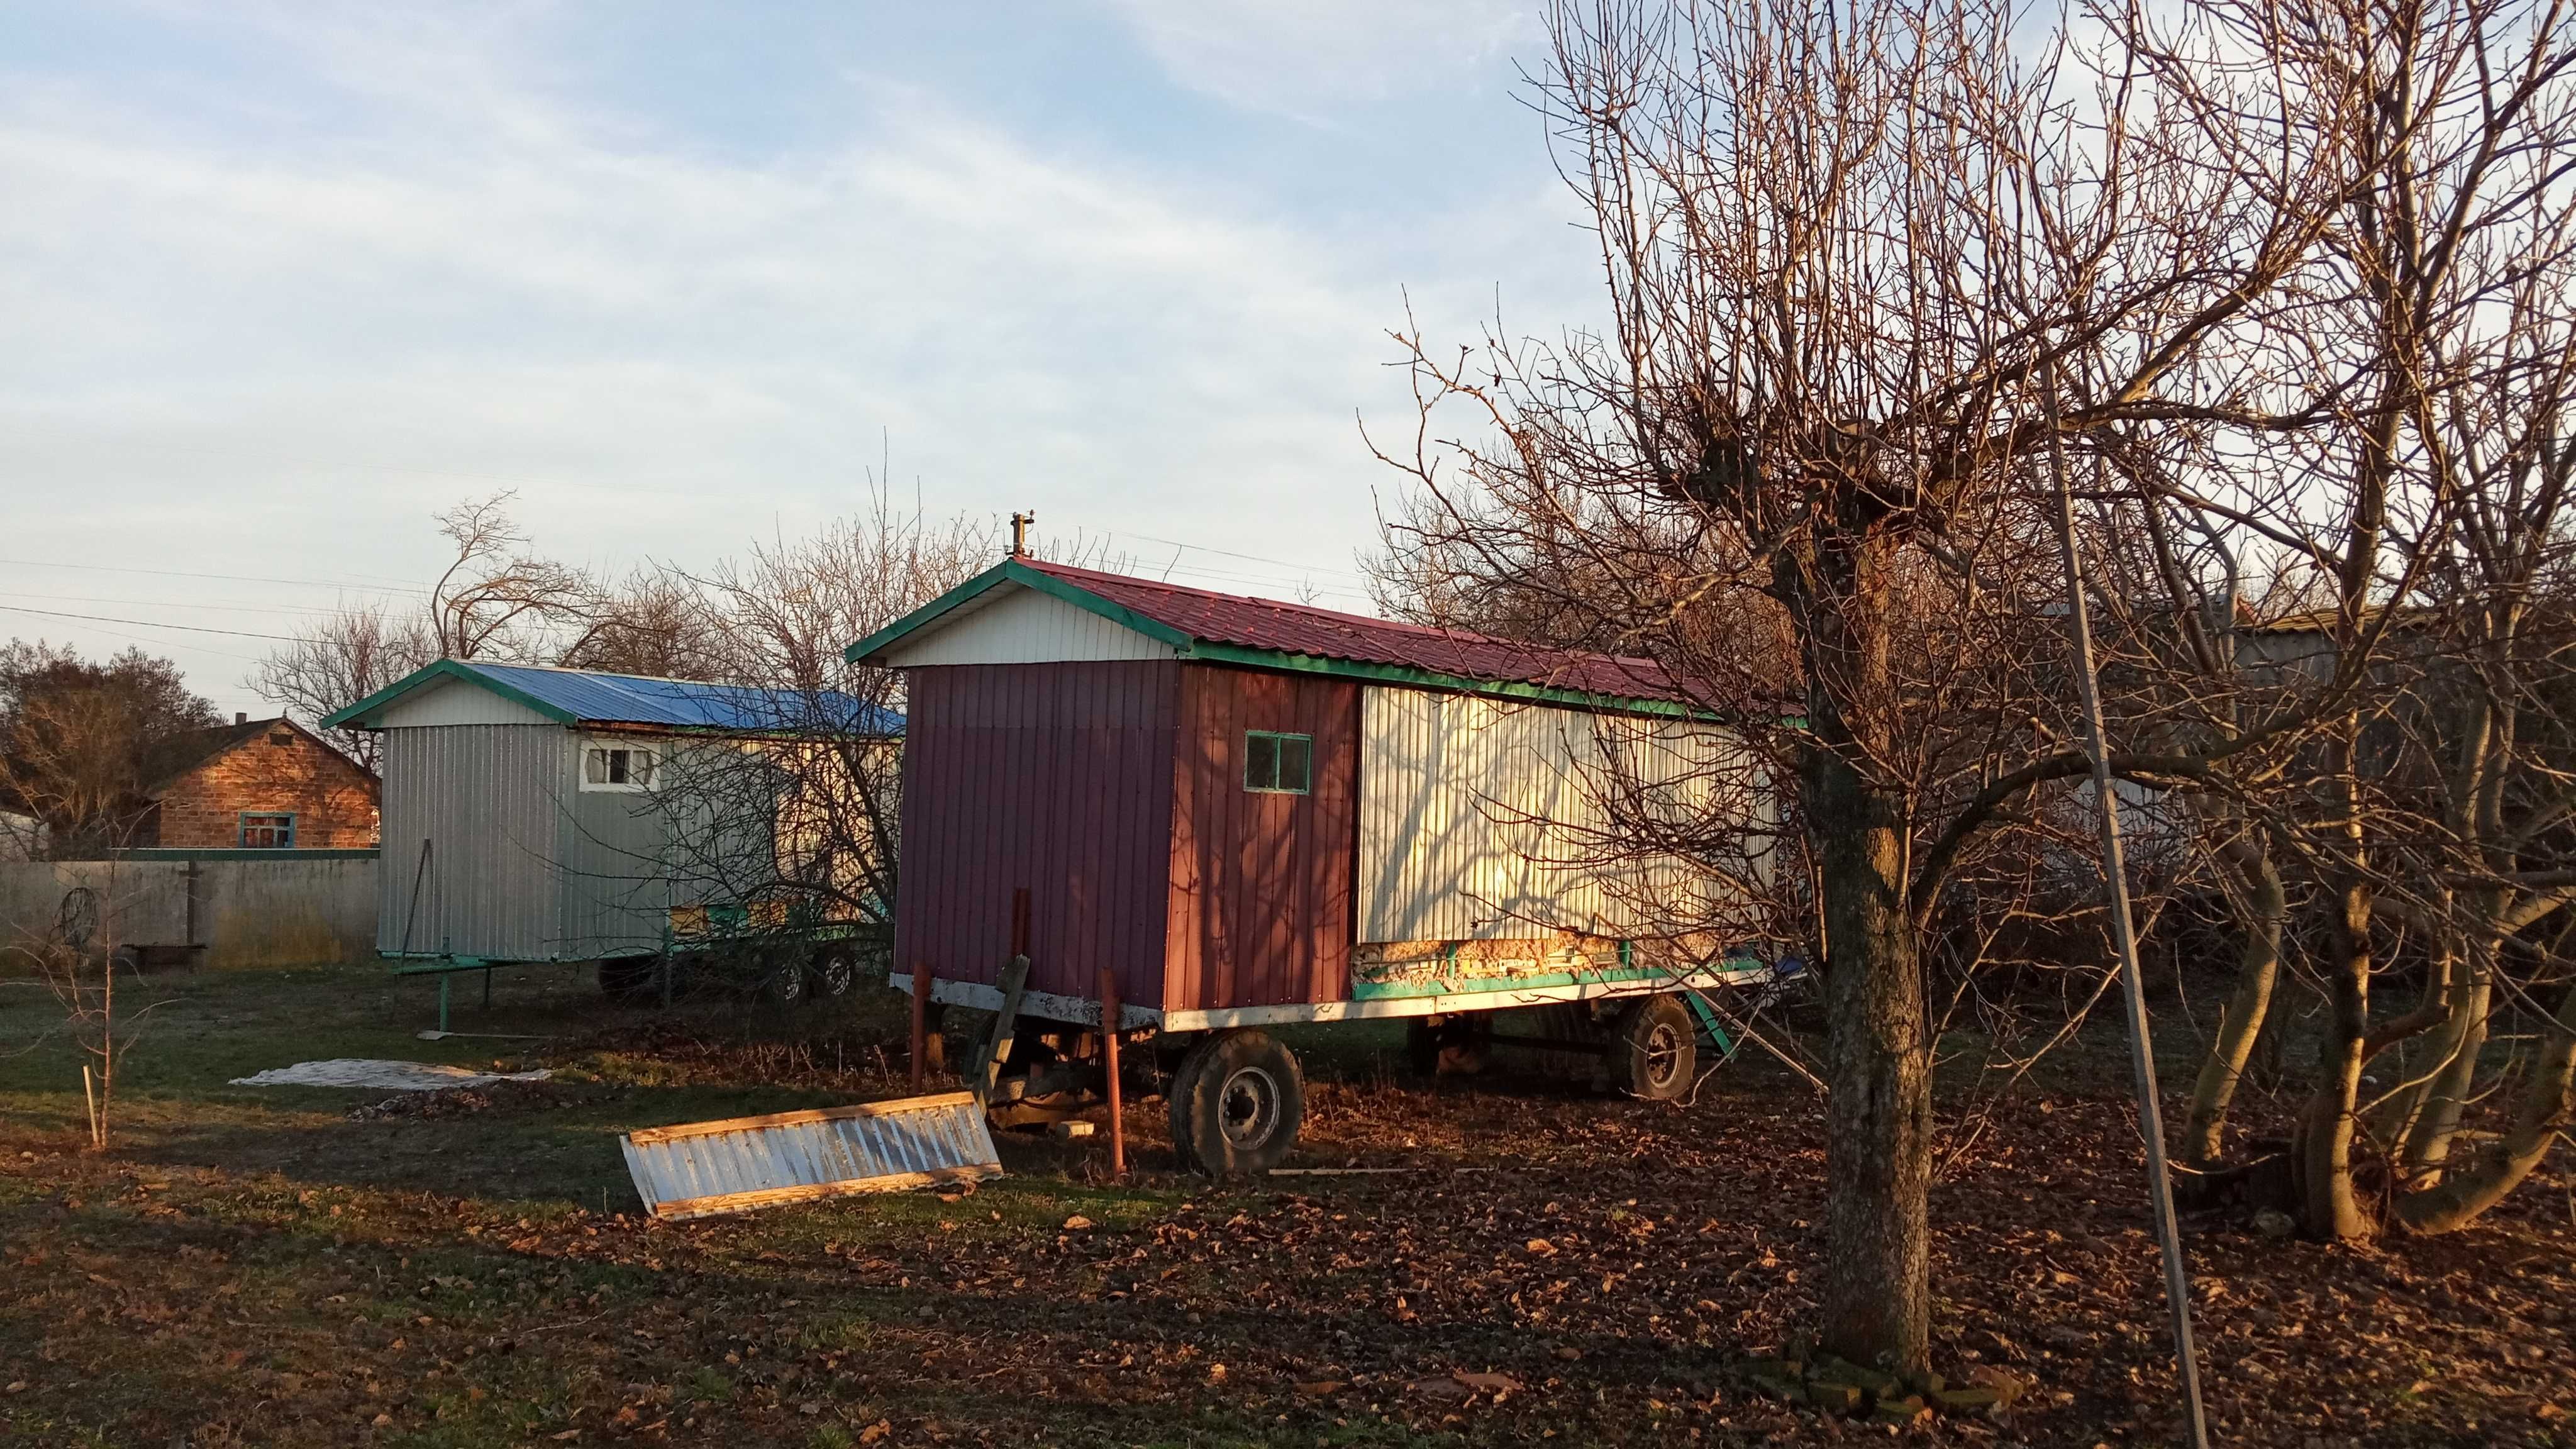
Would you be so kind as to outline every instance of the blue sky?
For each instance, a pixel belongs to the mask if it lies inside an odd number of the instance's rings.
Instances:
[[[1376,496],[1397,481],[1366,455],[1356,421],[1406,429],[1411,412],[1388,338],[1410,296],[1430,335],[1468,341],[1499,301],[1514,332],[1554,333],[1595,306],[1590,258],[1514,74],[1540,43],[1530,6],[1496,2],[1150,0],[955,6],[0,4],[0,597],[0,631],[108,649],[136,639],[176,658],[224,709],[258,707],[241,683],[263,640],[167,626],[277,634],[339,602],[424,583],[439,562],[428,516],[462,497],[516,487],[522,520],[546,551],[615,572],[649,557],[698,566],[771,532],[800,533],[855,505],[882,450],[934,512],[1035,509],[1046,532],[1080,531],[1182,580],[1357,606],[1354,555],[1373,541]],[[151,622],[103,625],[25,609]]]

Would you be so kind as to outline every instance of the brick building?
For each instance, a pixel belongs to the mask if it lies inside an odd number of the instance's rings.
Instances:
[[[302,726],[284,718],[252,720],[238,715],[235,724],[178,736],[161,744],[145,762],[146,793],[153,805],[138,834],[137,844],[167,848],[352,848],[378,845],[380,781]]]

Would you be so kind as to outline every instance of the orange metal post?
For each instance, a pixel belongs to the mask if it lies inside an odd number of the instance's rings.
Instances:
[[[1119,1034],[1121,1015],[1115,976],[1109,968],[1101,968],[1098,974],[1098,993],[1101,1009],[1101,1028],[1109,1112],[1113,1175],[1123,1177],[1125,1171],[1122,1098],[1119,1057]]]

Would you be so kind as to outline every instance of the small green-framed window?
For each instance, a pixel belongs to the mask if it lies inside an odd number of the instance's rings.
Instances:
[[[1245,741],[1244,787],[1248,792],[1308,794],[1311,782],[1312,742],[1309,735],[1247,730]]]
[[[291,812],[240,812],[238,818],[238,846],[250,849],[294,849],[296,815]]]

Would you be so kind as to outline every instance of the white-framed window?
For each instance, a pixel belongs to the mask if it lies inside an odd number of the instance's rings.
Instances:
[[[238,813],[237,843],[240,848],[263,849],[295,849],[295,829],[296,815],[292,812],[264,812],[244,811]]]
[[[589,743],[583,747],[581,789],[585,791],[640,792],[652,788],[657,759],[653,748],[639,745]]]

